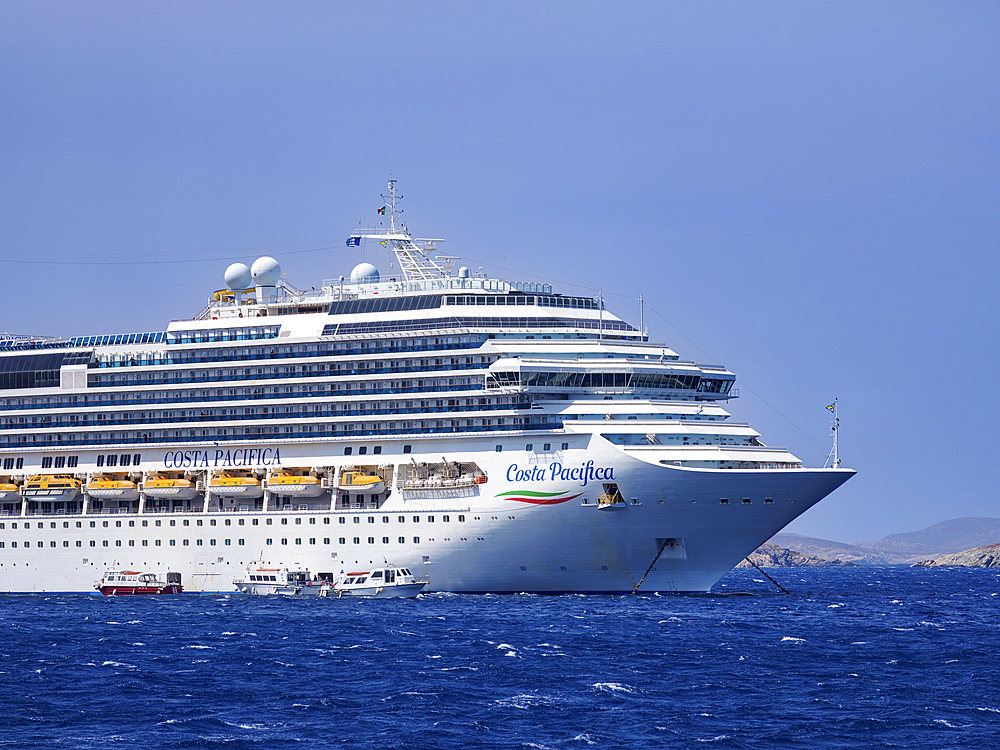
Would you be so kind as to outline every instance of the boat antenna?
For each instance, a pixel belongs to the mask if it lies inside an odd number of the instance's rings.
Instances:
[[[835,398],[834,402],[826,407],[829,410],[835,415],[831,425],[832,429],[833,443],[831,451],[824,465],[824,469],[829,465],[833,468],[840,468],[840,461],[838,453],[838,439],[839,427],[838,404],[838,399]]]

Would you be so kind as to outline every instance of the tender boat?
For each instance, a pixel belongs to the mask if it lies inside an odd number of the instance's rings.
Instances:
[[[143,493],[148,497],[162,499],[185,500],[193,499],[198,493],[198,489],[196,483],[180,475],[166,474],[155,474],[146,478],[142,487]]]
[[[263,496],[264,490],[261,481],[246,472],[226,472],[212,478],[209,485],[211,493],[218,496],[240,498],[258,498]]]
[[[78,495],[82,487],[82,481],[69,475],[34,475],[26,482],[22,490],[23,497],[33,499],[41,499],[47,501],[66,501],[71,500]]]
[[[126,475],[97,475],[90,480],[86,487],[87,494],[93,498],[103,500],[118,500],[129,501],[139,499],[139,489],[136,483],[128,479]]]
[[[95,587],[102,594],[108,596],[182,594],[181,574],[176,572],[108,571]]]
[[[343,471],[338,489],[345,492],[357,492],[375,494],[379,494],[384,492],[386,485],[385,480],[381,477],[377,475],[367,474],[362,471]]]
[[[352,596],[378,598],[415,598],[428,582],[415,579],[408,568],[399,568],[386,562],[386,567],[347,573],[342,573],[332,587],[321,592],[321,596],[334,596],[339,597]]]
[[[295,497],[316,497],[325,491],[319,478],[308,473],[309,470],[285,469],[271,475],[267,481],[267,489],[274,494]]]
[[[319,594],[324,585],[329,586],[323,579],[304,568],[291,568],[280,565],[276,566],[252,561],[247,567],[242,579],[232,581],[239,592],[245,594],[258,595],[310,596]]]

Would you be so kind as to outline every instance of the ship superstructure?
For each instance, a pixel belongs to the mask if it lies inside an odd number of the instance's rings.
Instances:
[[[507,281],[453,267],[457,258],[437,255],[438,240],[416,240],[398,221],[398,197],[391,181],[386,202],[387,227],[353,233],[347,246],[375,241],[394,251],[400,272],[384,279],[371,263],[305,293],[282,281],[278,264],[269,257],[227,269],[226,285],[195,318],[171,323],[165,331],[56,340],[21,337],[0,342],[0,591],[88,591],[106,571],[124,567],[177,569],[191,591],[230,591],[234,575],[253,561],[330,573],[391,559],[428,579],[427,591],[631,591],[651,565],[643,591],[704,591],[748,553],[851,476],[851,469],[806,469],[788,450],[765,446],[750,425],[732,422],[723,404],[735,395],[735,376],[725,368],[690,363],[604,308],[602,300],[558,294],[547,284]]]

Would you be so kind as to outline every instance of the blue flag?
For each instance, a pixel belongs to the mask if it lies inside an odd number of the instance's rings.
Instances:
[[[360,246],[360,242],[361,238],[355,236],[347,238],[346,245],[349,247],[356,247]]]

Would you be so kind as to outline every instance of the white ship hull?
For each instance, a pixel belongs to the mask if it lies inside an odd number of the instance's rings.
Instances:
[[[631,592],[649,569],[641,591],[704,592],[754,549],[854,474],[846,469],[707,470],[658,465],[644,454],[643,461],[593,435],[574,435],[574,448],[541,457],[524,452],[524,436],[508,435],[474,441],[425,440],[427,457],[447,455],[450,460],[479,462],[489,483],[439,493],[394,491],[380,508],[342,510],[313,503],[308,511],[186,512],[117,515],[110,523],[98,515],[5,517],[0,535],[7,563],[0,568],[0,592],[90,592],[103,573],[123,566],[167,568],[182,573],[186,592],[235,593],[234,577],[254,559],[334,574],[388,558],[429,581],[425,592]],[[585,471],[589,461],[615,480],[626,505],[614,512],[601,512],[597,502],[605,491],[601,481]],[[281,445],[281,456],[296,462],[329,460],[309,445]],[[384,459],[405,463],[401,445],[384,441]],[[533,460],[535,480],[510,481]],[[573,478],[553,477],[552,464],[572,468]],[[330,444],[329,455],[343,453],[340,444]],[[502,442],[504,453],[493,451]]]

